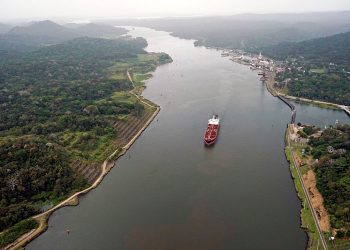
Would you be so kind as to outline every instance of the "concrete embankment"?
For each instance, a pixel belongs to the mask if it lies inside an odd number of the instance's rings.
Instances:
[[[288,105],[292,112],[291,118],[291,122],[290,122],[291,124],[295,123],[296,114],[296,110],[295,105],[291,103],[284,98],[280,95],[278,93],[277,97],[281,100],[287,105]]]
[[[339,107],[342,109],[350,118],[350,107],[344,106],[343,105]]]

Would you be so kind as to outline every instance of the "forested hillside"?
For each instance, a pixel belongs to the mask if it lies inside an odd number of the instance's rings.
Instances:
[[[95,37],[99,37],[110,36],[114,38],[121,35],[126,33],[124,28],[119,28],[107,25],[93,23],[89,23],[87,24],[81,25],[77,27],[72,29],[75,32],[81,36]]]
[[[143,49],[148,43],[142,38],[133,39],[127,38],[113,40],[94,38],[78,38],[56,45],[43,47],[35,51],[16,54],[8,54],[4,57],[0,57],[0,198],[0,230],[7,228],[35,213],[47,209],[75,190],[85,187],[88,182],[71,166],[78,164],[88,167],[90,165],[99,166],[109,153],[118,133],[113,125],[116,120],[139,115],[144,108],[133,96],[123,92],[131,89],[133,85],[125,78],[119,77],[116,73],[125,75],[126,68],[143,68],[147,72],[170,58],[164,54],[156,54],[148,55]]]
[[[92,37],[113,36],[114,38],[125,33],[125,29],[105,25],[95,24],[85,24],[73,29],[68,28],[47,20],[34,23],[27,26],[18,26],[13,28],[0,36],[0,53],[6,51],[21,51],[34,50],[42,46],[57,44],[72,39],[80,37]]]
[[[287,58],[302,58],[306,61],[313,64],[329,66],[329,63],[334,63],[344,67],[349,68],[350,62],[350,32],[346,32],[332,36],[315,39],[296,43],[282,43],[278,45],[266,47],[261,49],[262,53],[267,56],[280,60],[283,60]]]
[[[320,100],[345,105],[350,105],[350,45],[350,32],[327,37],[296,43],[285,43],[274,46],[267,47],[262,49],[264,55],[279,60],[283,61],[282,66],[285,70],[277,74],[276,81],[277,79],[276,87],[282,86],[290,95],[300,97],[316,100]]]

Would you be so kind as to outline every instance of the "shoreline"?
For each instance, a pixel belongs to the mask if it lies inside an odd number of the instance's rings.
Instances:
[[[274,81],[273,77],[274,78],[272,74],[269,74],[266,84],[268,91],[274,96],[281,96],[287,99],[292,100],[298,102],[306,103],[308,104],[320,106],[321,108],[325,108],[338,109],[343,110],[346,114],[350,115],[350,108],[347,106],[334,103],[317,100],[313,100],[301,97],[292,96],[290,95],[284,94],[280,92],[273,87]]]
[[[295,190],[301,203],[300,218],[300,228],[304,230],[307,235],[308,240],[305,249],[311,250],[322,249],[326,250],[336,248],[334,242],[328,241],[328,237],[332,237],[331,232],[322,230],[323,222],[318,220],[317,209],[317,204],[315,207],[308,191],[308,187],[303,178],[295,158],[295,148],[292,147],[290,141],[290,128],[295,122],[296,110],[294,105],[290,102],[288,100],[307,104],[326,109],[341,110],[346,113],[346,115],[350,117],[350,106],[343,105],[319,100],[313,100],[301,97],[292,96],[280,92],[274,87],[275,79],[275,73],[274,68],[266,72],[266,77],[263,82],[271,95],[278,98],[288,106],[292,110],[291,118],[291,122],[288,122],[284,137],[285,141],[284,153],[289,166],[290,175],[293,181]],[[229,59],[234,62],[248,66],[250,65],[240,60]],[[221,48],[214,48],[214,49],[222,51],[222,56],[226,58],[225,49]],[[325,212],[329,217],[328,212],[322,205]],[[322,199],[323,200],[322,194],[319,194]]]
[[[307,98],[293,96],[282,93],[277,90],[274,86],[275,81],[274,76],[275,76],[275,72],[268,72],[267,74],[267,78],[265,81],[266,87],[269,92],[275,97],[276,97],[280,96],[293,101],[310,104],[313,105],[323,108],[332,109],[338,109],[343,110],[350,118],[350,106],[343,105],[335,103],[318,100],[307,99]],[[242,65],[250,65],[238,60],[231,60]]]
[[[21,235],[15,242],[5,247],[5,249],[17,249],[23,247],[46,231],[48,227],[48,220],[51,214],[60,208],[66,206],[73,206],[78,205],[79,201],[79,196],[87,193],[98,186],[102,181],[103,179],[115,165],[119,157],[123,156],[132,145],[138,138],[142,133],[151,123],[160,111],[160,107],[154,103],[147,99],[145,99],[140,95],[139,95],[134,92],[135,88],[129,92],[138,98],[143,104],[156,109],[149,112],[153,112],[151,116],[145,123],[132,139],[131,139],[122,147],[115,150],[112,154],[107,157],[101,166],[101,173],[91,186],[83,190],[77,192],[67,198],[49,210],[37,215],[32,217],[39,223],[38,227],[25,234]],[[281,96],[293,100],[299,99],[300,101],[304,101],[304,99],[286,95],[281,94],[277,91],[271,86],[272,90],[270,90],[266,82],[267,89],[272,95],[276,97]],[[133,83],[132,79],[130,76],[129,71],[127,71],[127,75],[130,81]],[[305,99],[305,102],[312,103],[318,101],[314,101]],[[275,91],[275,95],[271,92],[271,91]],[[321,101],[321,103],[327,103]],[[288,131],[287,127],[286,134]],[[295,186],[296,184],[294,179]],[[285,146],[287,147],[287,143]]]
[[[325,232],[321,230],[321,227],[317,218],[316,212],[306,187],[301,173],[299,167],[295,158],[295,154],[294,149],[291,145],[291,131],[293,124],[288,124],[287,128],[285,132],[285,146],[284,150],[286,159],[288,163],[291,176],[293,180],[294,186],[298,197],[301,203],[300,218],[300,227],[306,232],[308,239],[308,243],[306,247],[309,250],[318,249],[321,244],[324,250],[328,250],[328,246],[327,242],[324,237]]]
[[[30,217],[37,221],[38,227],[22,235],[9,245],[5,246],[4,250],[14,250],[22,248],[46,231],[48,227],[48,220],[52,213],[61,208],[67,206],[77,206],[79,203],[79,196],[86,194],[90,191],[96,188],[101,183],[103,179],[115,165],[119,157],[123,156],[138,138],[151,123],[161,110],[160,106],[147,99],[144,98],[140,95],[134,93],[135,87],[131,77],[128,70],[127,74],[129,81],[133,84],[134,88],[128,92],[136,97],[142,104],[147,106],[154,110],[151,116],[145,123],[138,131],[133,138],[130,139],[122,148],[118,148],[111,154],[107,157],[101,165],[102,172],[95,181],[87,188],[83,190],[77,192],[73,194],[52,208],[40,214]]]
[[[271,68],[266,71],[263,67],[262,69],[256,68],[250,69],[255,70],[260,70],[267,74],[265,80],[266,86],[269,92],[275,97],[279,96],[291,100],[298,102],[311,104],[322,108],[333,109],[338,109],[343,110],[350,118],[350,106],[343,105],[335,103],[319,100],[314,100],[302,97],[293,96],[279,92],[274,86],[275,81],[274,77],[275,75],[275,66],[273,63]],[[213,46],[208,46],[202,45],[207,48],[216,50],[221,51],[221,57],[231,57],[230,60],[239,64],[248,66],[251,64],[245,61],[240,58],[236,58],[234,50],[230,50],[226,48],[222,48]],[[254,56],[252,54],[244,51],[240,50],[241,52],[250,54],[250,56]],[[266,59],[271,60],[271,57]]]
[[[284,153],[289,166],[290,175],[293,181],[295,190],[301,203],[300,218],[300,228],[304,230],[308,238],[306,249],[319,249],[320,244],[324,250],[328,250],[328,246],[324,237],[324,233],[321,228],[317,219],[316,213],[306,188],[300,172],[294,158],[294,153],[290,143],[290,126],[293,126],[296,113],[296,111],[293,104],[289,103],[286,99],[295,101],[299,101],[311,104],[319,105],[328,105],[322,108],[329,108],[329,106],[334,108],[343,110],[346,114],[350,116],[350,111],[349,107],[337,104],[320,101],[314,101],[309,99],[296,97],[283,94],[276,90],[273,86],[274,82],[274,72],[269,72],[265,82],[265,86],[271,95],[279,99],[292,110],[291,118],[291,122],[288,122],[284,137],[285,141]],[[315,231],[309,228],[309,217],[311,216]],[[313,242],[315,232],[318,235],[317,242]],[[233,62],[248,66],[245,63],[238,61]],[[305,204],[307,201],[307,207]]]

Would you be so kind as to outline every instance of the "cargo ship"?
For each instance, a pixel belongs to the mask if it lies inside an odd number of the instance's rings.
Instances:
[[[210,119],[209,119],[207,128],[204,135],[204,142],[206,146],[210,146],[214,144],[217,138],[219,129],[219,120],[218,115],[212,115],[214,116]]]

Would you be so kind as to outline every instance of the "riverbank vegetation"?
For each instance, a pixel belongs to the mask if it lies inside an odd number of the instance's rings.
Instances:
[[[92,183],[101,171],[100,166],[103,161],[113,149],[114,143],[120,132],[115,125],[116,121],[126,121],[131,119],[143,121],[145,106],[132,94],[128,92],[134,87],[126,76],[126,69],[134,75],[144,74],[154,70],[156,66],[171,61],[170,57],[163,53],[148,53],[143,50],[147,43],[143,38],[121,38],[114,40],[84,37],[67,41],[61,44],[43,47],[36,50],[14,54],[10,53],[0,59],[0,212],[0,230],[3,231],[1,241],[8,243],[18,231],[23,232],[30,228],[22,226],[21,221],[37,213],[48,210],[64,198]],[[145,77],[138,77],[136,81],[140,86]]]
[[[318,100],[333,103],[344,105],[350,105],[350,99],[349,74],[342,71],[336,71],[324,73],[313,73],[307,70],[310,69],[304,69],[305,65],[296,67],[294,63],[294,66],[286,66],[285,72],[277,74],[275,86],[280,92],[293,96],[313,100]],[[298,67],[301,70],[297,70]]]
[[[336,229],[336,236],[340,238],[346,237],[350,237],[350,125],[342,125],[335,128],[329,128],[323,131],[319,137],[310,137],[310,140],[308,144],[311,148],[311,154],[313,158],[318,160],[314,167],[317,179],[317,187],[324,198],[326,208],[330,215],[330,219],[332,228]]]
[[[261,48],[264,55],[275,58],[277,60],[284,60],[290,58],[303,59],[303,61],[310,63],[310,72],[321,74],[325,73],[325,69],[328,69],[330,62],[343,68],[350,72],[350,49],[348,45],[350,40],[350,32],[346,32],[326,37],[299,42],[281,43],[277,45],[265,47]]]
[[[286,147],[285,152],[286,157],[289,163],[289,167],[293,178],[296,191],[301,202],[302,207],[300,212],[301,226],[304,229],[308,236],[308,243],[307,250],[316,250],[318,245],[320,244],[320,237],[318,233],[315,221],[312,215],[311,209],[306,199],[306,195],[303,189],[301,181],[298,175],[296,167],[299,167],[294,165],[292,157],[291,152],[296,153],[298,151],[295,146],[295,144],[291,143],[290,148]],[[291,127],[289,126],[286,132],[286,140],[289,140],[288,136],[290,136],[291,131]]]
[[[335,237],[335,242],[328,241],[330,249],[334,247],[349,247],[349,228],[350,222],[349,218],[350,184],[347,180],[349,176],[350,166],[349,156],[350,134],[350,125],[339,125],[335,127],[328,128],[323,131],[313,126],[303,126],[298,128],[297,134],[292,135],[290,127],[288,130],[291,137],[291,149],[294,153],[297,166],[303,177],[304,183],[308,192],[322,230],[327,241],[331,235]],[[307,211],[305,199],[305,195],[301,187],[300,180],[297,178],[295,166],[291,166],[291,170],[299,196],[303,202],[303,208],[301,212],[302,225],[308,224],[307,230],[311,241],[314,242],[317,238],[316,227],[311,225],[313,220],[311,211]],[[290,153],[286,150],[287,158],[291,161]]]
[[[280,91],[293,96],[345,105],[350,105],[350,87],[349,82],[350,78],[350,50],[348,44],[350,44],[350,34],[349,29],[345,28],[350,19],[350,12],[326,12],[324,13],[284,14],[267,14],[261,15],[249,14],[220,17],[208,17],[141,20],[115,20],[108,23],[123,25],[145,26],[157,29],[172,32],[173,35],[189,39],[196,39],[195,44],[228,49],[241,50],[257,54],[261,52],[266,56],[278,61],[276,66],[287,69],[279,74],[276,86]]]
[[[23,220],[16,224],[8,230],[0,234],[0,247],[2,248],[15,241],[17,238],[33,229],[35,229],[38,225],[38,224],[35,220],[30,218],[30,219]]]
[[[327,37],[296,43],[285,43],[261,49],[265,55],[281,61],[278,66],[283,69],[276,76],[276,82],[275,87],[285,93],[293,96],[345,105],[350,105],[350,85],[348,84],[350,79],[350,50],[348,45],[350,42],[350,32]]]

